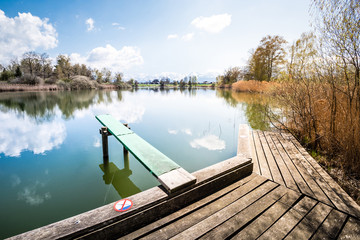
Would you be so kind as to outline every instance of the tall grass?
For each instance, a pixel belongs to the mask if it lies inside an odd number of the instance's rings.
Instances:
[[[232,84],[231,88],[236,91],[239,92],[246,92],[263,93],[267,93],[272,92],[275,88],[279,86],[279,84],[274,82],[258,81],[254,80],[251,80],[247,81],[239,81]]]
[[[333,160],[327,162],[327,166],[332,166],[341,167],[346,173],[360,178],[360,110],[358,104],[349,100],[347,88],[349,86],[339,85],[335,86],[326,82],[302,81],[285,83],[278,90],[276,95],[287,107],[284,112],[287,122],[282,124],[291,131],[311,150],[320,152]],[[357,98],[357,87],[353,86],[355,89],[353,99]]]

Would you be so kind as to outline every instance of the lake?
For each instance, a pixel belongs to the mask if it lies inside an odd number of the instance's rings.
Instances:
[[[132,156],[124,160],[122,145],[111,136],[109,138],[109,166],[103,167],[100,129],[101,125],[94,117],[99,114],[111,114],[118,120],[129,125],[133,131],[150,143],[189,172],[195,171],[232,157],[236,155],[238,128],[239,124],[247,124],[256,129],[265,129],[269,127],[263,109],[272,100],[260,95],[208,89],[174,90],[139,89],[135,91],[83,91],[61,92],[26,92],[0,93],[0,183],[1,191],[0,238],[4,238],[55,222],[118,200],[158,185],[158,181]]]

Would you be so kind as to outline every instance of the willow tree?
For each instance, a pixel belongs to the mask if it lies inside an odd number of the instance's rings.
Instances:
[[[259,45],[254,52],[250,58],[249,63],[249,70],[251,74],[255,80],[265,80],[270,81],[276,72],[279,65],[284,63],[284,59],[286,54],[284,47],[286,41],[283,37],[279,36],[272,36],[268,35],[261,40]]]

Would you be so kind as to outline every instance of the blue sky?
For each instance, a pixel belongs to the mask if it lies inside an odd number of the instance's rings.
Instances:
[[[300,37],[301,33],[312,30],[309,23],[309,8],[310,0],[216,0],[191,0],[117,1],[113,0],[99,1],[86,0],[62,1],[10,1],[0,0],[0,59],[0,63],[6,65],[10,59],[21,55],[25,51],[47,52],[53,59],[59,54],[67,54],[75,62],[84,63],[97,68],[107,67],[114,71],[124,72],[125,76],[141,79],[149,79],[163,75],[167,75],[174,78],[191,73],[196,73],[200,76],[214,76],[230,66],[245,66],[251,48],[256,48],[261,38],[267,35],[282,35],[289,43]]]

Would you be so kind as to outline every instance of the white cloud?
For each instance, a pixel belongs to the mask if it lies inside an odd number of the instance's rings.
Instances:
[[[178,37],[178,35],[176,34],[171,34],[167,36],[167,39],[177,39]]]
[[[88,18],[85,23],[86,23],[87,27],[87,31],[91,31],[94,30],[94,20],[92,18]]]
[[[125,27],[121,26],[119,23],[115,22],[111,24],[113,25],[111,26],[113,26],[118,29],[121,30],[125,30]]]
[[[57,34],[56,30],[52,25],[47,18],[42,19],[29,13],[18,13],[18,15],[13,18],[8,18],[2,10],[0,10],[0,62],[5,63],[9,62],[12,58],[21,56],[24,52],[35,50],[38,48],[48,49],[55,48],[58,43]]]
[[[231,24],[231,15],[226,13],[225,14],[215,15],[209,17],[205,17],[201,16],[194,19],[191,23],[193,25],[197,28],[212,33],[217,33],[219,32]]]
[[[205,148],[209,150],[221,150],[225,149],[226,145],[224,140],[218,139],[220,138],[214,135],[209,135],[201,138],[195,139],[194,140],[190,142],[191,147],[194,148],[198,149],[201,148]]]
[[[119,50],[108,44],[104,47],[98,47],[91,50],[87,56],[82,56],[78,53],[74,53],[70,55],[71,61],[74,63],[83,63],[92,67],[98,68],[100,69],[104,67],[108,68],[114,71],[123,71],[138,65],[142,65],[144,61],[139,48],[130,46],[125,46]]]
[[[194,34],[195,33],[189,33],[187,34],[186,34],[182,36],[182,40],[187,41],[189,41],[193,38]]]
[[[27,150],[31,151],[35,154],[42,154],[52,149],[61,145],[65,139],[66,133],[65,125],[60,122],[46,122],[41,124],[37,124],[28,117],[26,115],[23,119],[19,119],[15,113],[0,113],[0,132],[1,132],[0,139],[0,153],[4,153],[6,155],[15,157],[20,156],[21,152]]]

